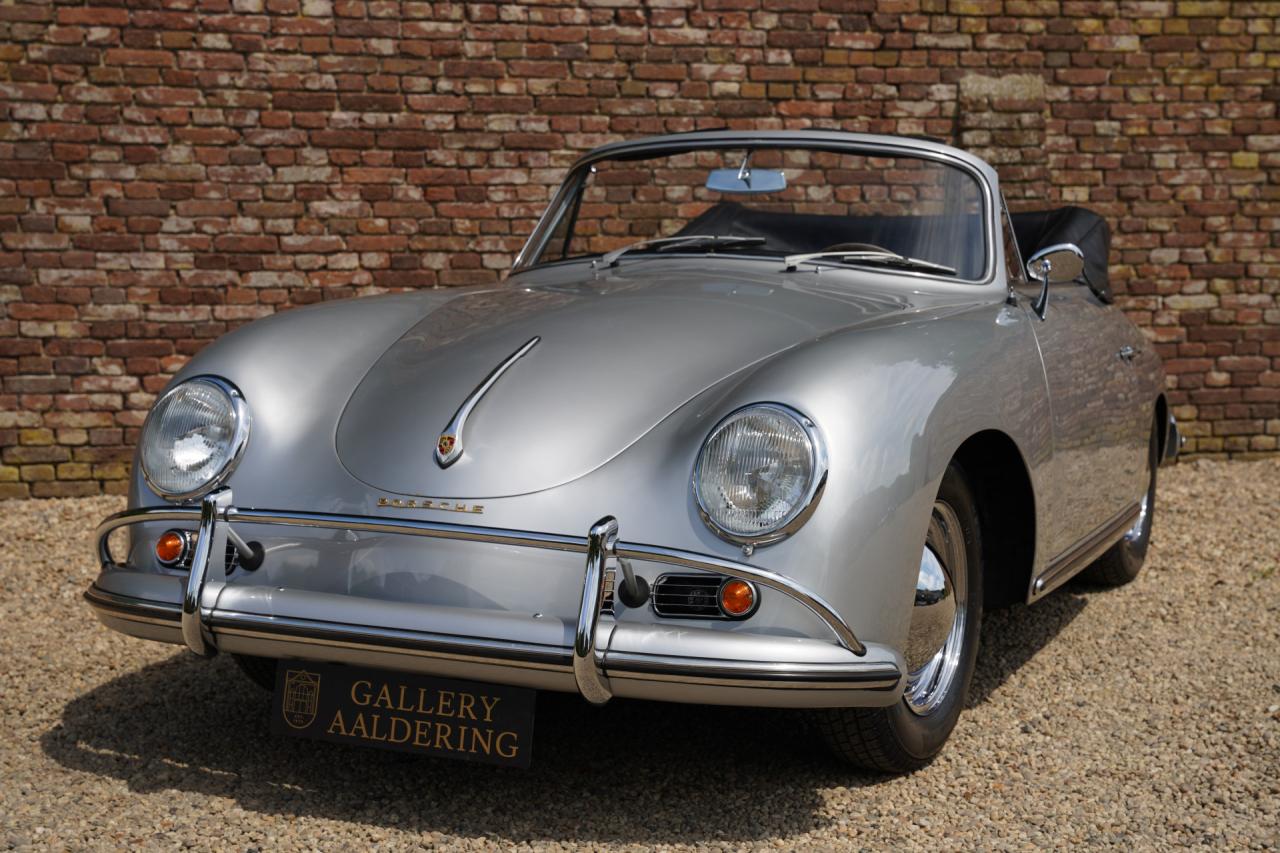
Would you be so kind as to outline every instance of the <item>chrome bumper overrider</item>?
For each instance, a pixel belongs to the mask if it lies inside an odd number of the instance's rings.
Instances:
[[[139,636],[180,641],[198,655],[211,656],[219,650],[245,652],[250,641],[254,652],[279,656],[313,655],[358,649],[368,658],[395,666],[410,658],[431,658],[433,667],[472,665],[479,681],[494,666],[506,671],[539,670],[542,678],[572,678],[571,688],[596,705],[606,702],[614,695],[646,695],[629,687],[619,692],[611,680],[666,682],[679,692],[679,685],[890,691],[899,685],[900,670],[892,655],[879,648],[872,657],[840,616],[821,596],[774,572],[729,560],[673,549],[618,541],[618,522],[610,516],[593,525],[586,538],[406,519],[235,508],[229,488],[206,495],[199,508],[161,507],[130,510],[109,517],[97,529],[99,555],[104,571],[118,568],[108,546],[109,533],[123,526],[154,521],[199,522],[193,560],[179,604],[148,600],[92,586],[84,595],[106,624]],[[218,567],[233,522],[260,525],[282,525],[482,542],[586,554],[585,570],[572,648],[408,630],[239,612],[210,604],[227,585],[211,576],[211,563]],[[655,562],[740,578],[778,592],[805,606],[829,628],[839,649],[863,659],[793,662],[701,658],[597,649],[597,632],[603,607],[606,567],[610,559]]]

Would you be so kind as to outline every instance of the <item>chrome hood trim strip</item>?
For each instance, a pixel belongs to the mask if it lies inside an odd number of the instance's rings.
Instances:
[[[540,336],[534,336],[498,365],[464,401],[440,435],[435,448],[435,459],[441,468],[447,468],[459,459],[464,451],[464,430],[466,421],[475,407],[484,396],[502,376],[509,369],[540,342]]]

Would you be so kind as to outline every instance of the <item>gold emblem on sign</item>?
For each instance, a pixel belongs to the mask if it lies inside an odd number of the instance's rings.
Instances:
[[[446,434],[440,436],[437,447],[440,456],[446,457],[453,451],[456,441],[455,436]]]
[[[287,670],[282,705],[282,711],[285,722],[293,728],[302,729],[310,725],[314,720],[318,707],[320,675],[303,670]]]
[[[423,509],[462,513],[479,514],[484,513],[484,505],[461,502],[427,498],[419,499],[408,499],[380,497],[376,506],[397,509]]]

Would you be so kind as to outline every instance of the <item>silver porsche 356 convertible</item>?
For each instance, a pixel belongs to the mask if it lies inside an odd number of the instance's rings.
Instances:
[[[141,435],[127,509],[98,528],[101,573],[85,595],[103,623],[126,634],[234,656],[249,675],[274,691],[273,726],[305,736],[518,765],[530,759],[534,690],[574,691],[593,704],[617,698],[806,709],[839,757],[892,773],[921,766],[941,750],[966,702],[984,608],[1041,598],[1084,569],[1096,583],[1124,584],[1140,570],[1151,534],[1157,466],[1179,450],[1157,354],[1112,302],[1107,276],[1108,227],[1078,207],[1009,215],[994,170],[977,157],[929,140],[816,132],[697,132],[608,145],[583,156],[569,171],[503,284],[368,297],[281,313],[230,333],[192,359],[154,404]]]

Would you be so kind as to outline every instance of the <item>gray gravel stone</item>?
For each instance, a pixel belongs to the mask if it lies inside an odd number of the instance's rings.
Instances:
[[[268,700],[225,657],[206,662],[170,647],[124,638],[99,626],[79,597],[94,573],[90,535],[97,520],[122,505],[113,498],[0,503],[0,657],[0,844],[12,849],[114,847],[270,850],[516,846],[549,851],[580,847],[786,849],[798,847],[1006,849],[1076,845],[1148,848],[1188,844],[1260,850],[1280,843],[1280,458],[1246,463],[1191,462],[1163,471],[1149,565],[1132,585],[1114,591],[1070,585],[1040,604],[989,614],[970,707],[940,760],[910,777],[882,779],[831,762],[795,716],[779,712],[618,702],[597,710],[570,696],[540,696],[533,769],[521,772],[273,737],[268,733]]]

